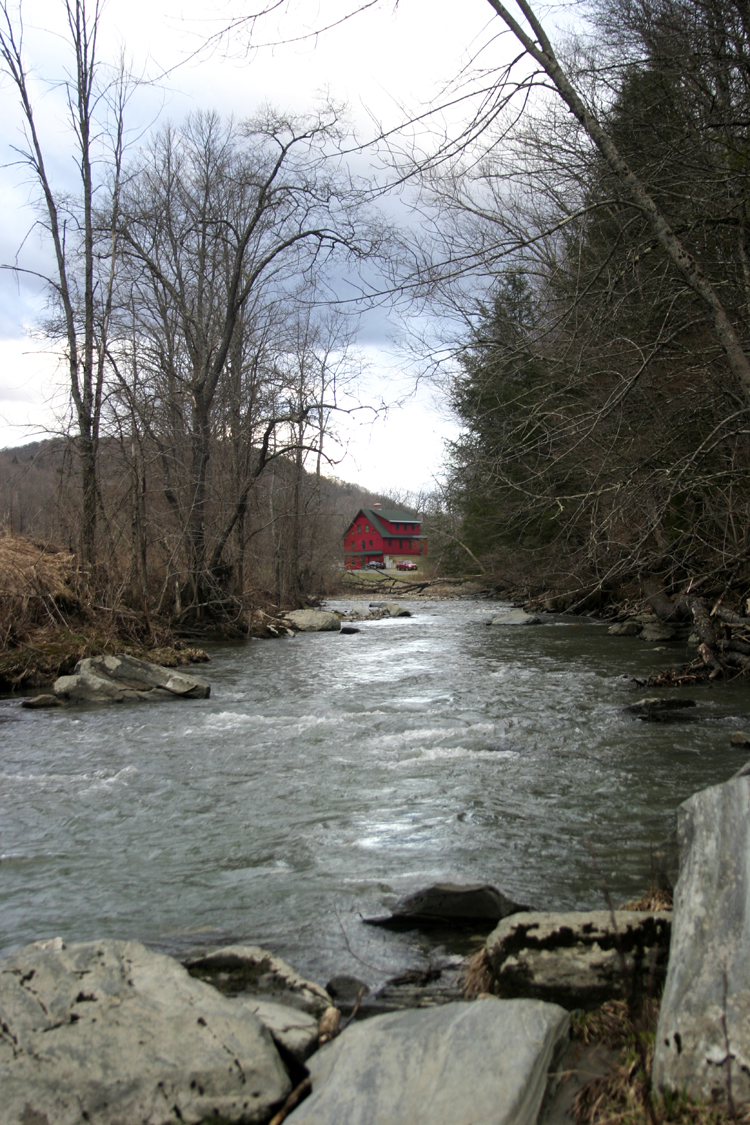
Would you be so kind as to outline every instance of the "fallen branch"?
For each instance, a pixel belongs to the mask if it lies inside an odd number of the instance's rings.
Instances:
[[[280,1125],[288,1116],[310,1093],[312,1089],[310,1077],[303,1080],[299,1085],[292,1090],[281,1109],[277,1112],[267,1125]]]

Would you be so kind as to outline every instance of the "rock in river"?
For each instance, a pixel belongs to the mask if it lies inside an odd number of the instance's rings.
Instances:
[[[538,616],[528,613],[521,609],[510,609],[497,614],[488,624],[496,626],[519,626],[536,625],[541,624],[541,620]]]
[[[438,1008],[393,1013],[352,1024],[335,1041],[321,1049],[308,1063],[313,1094],[288,1116],[289,1125],[505,1125],[534,1125],[545,1092],[548,1071],[559,1045],[567,1043],[568,1015],[559,1006],[531,1001],[504,1001],[488,998],[469,1003],[457,1002]]]
[[[289,612],[284,615],[284,621],[291,625],[294,630],[301,632],[334,631],[340,631],[341,621],[339,616],[334,612],[312,609],[303,609]]]
[[[387,612],[388,616],[393,617],[411,617],[412,615],[410,611],[400,604],[396,602],[389,602],[384,604],[382,608]]]
[[[78,662],[73,675],[60,677],[54,683],[53,690],[56,696],[74,702],[121,702],[125,700],[141,700],[161,697],[208,698],[210,694],[210,684],[203,679],[134,658],[128,655],[105,655],[84,659]]]
[[[0,960],[0,1007],[3,1033],[0,1037],[1,1121],[31,1125],[120,1125],[124,1122],[157,1125],[176,1120],[191,1125],[207,1121],[264,1123],[288,1093],[292,1084],[268,1031],[252,1013],[201,981],[193,980],[177,961],[132,942],[110,940],[65,946],[59,942],[28,946]]]
[[[494,925],[506,916],[528,908],[518,904],[490,885],[464,885],[445,883],[427,887],[401,899],[395,905],[391,914],[381,918],[366,919],[367,923],[394,929],[446,927],[471,928],[484,925],[488,927]]]

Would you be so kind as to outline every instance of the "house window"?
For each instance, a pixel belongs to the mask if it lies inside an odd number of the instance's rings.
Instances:
[[[361,544],[362,550],[365,550],[365,541],[363,540],[362,539]]]
[[[369,546],[371,547],[373,546],[373,542],[371,539],[369,542]]]
[[[369,529],[369,524],[365,524],[365,532],[369,532],[370,528]]]
[[[403,548],[403,540],[399,540],[399,549],[402,550]]]

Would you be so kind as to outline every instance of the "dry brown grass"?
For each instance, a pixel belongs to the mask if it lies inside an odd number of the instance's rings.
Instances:
[[[75,556],[69,552],[53,545],[45,544],[16,535],[0,533],[0,597],[19,597],[24,598],[49,595],[55,598],[69,598],[76,596],[71,581],[74,577]]]
[[[624,904],[618,909],[636,911],[658,911],[671,910],[673,906],[673,896],[671,891],[665,888],[658,888],[652,885],[648,891],[639,899]]]
[[[460,981],[464,997],[469,998],[492,992],[494,980],[491,964],[485,946],[484,946],[471,958],[461,976]]]
[[[649,1076],[651,1071],[654,1041],[659,1011],[659,1002],[649,998],[636,1016],[624,1000],[609,1001],[593,1012],[573,1016],[572,1036],[588,1046],[600,1044],[618,1052],[619,1056],[606,1075],[593,1079],[581,1087],[573,1102],[571,1114],[577,1125],[653,1125],[654,1121],[661,1125],[750,1125],[750,1106],[740,1107],[732,1114],[727,1101],[708,1104],[695,1102],[686,1096],[673,1094],[660,1097],[652,1096]]]
[[[0,534],[0,690],[13,690],[45,686],[60,675],[70,673],[79,659],[104,653],[127,652],[144,659],[170,666],[176,666],[207,659],[205,653],[176,642],[168,622],[155,620],[122,604],[106,607],[93,598],[84,574],[78,569],[75,556],[69,551],[12,534]]]

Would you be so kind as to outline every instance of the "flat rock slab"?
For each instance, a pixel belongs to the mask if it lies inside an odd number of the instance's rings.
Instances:
[[[555,1002],[567,1008],[593,1008],[609,999],[622,998],[624,991],[624,977],[621,956],[625,957],[629,982],[635,995],[653,990],[664,979],[669,951],[671,912],[610,911],[594,911],[585,913],[519,913],[503,920],[487,939],[486,948],[491,963],[498,995],[505,997],[530,997]]]
[[[678,811],[678,837],[680,845],[680,875],[675,889],[674,924],[671,955],[656,1037],[653,1078],[656,1087],[684,1090],[697,1099],[726,1098],[730,1076],[733,1098],[737,1104],[750,1099],[750,928],[750,778],[741,775],[724,784],[701,791],[682,804]]]
[[[28,946],[0,961],[0,1007],[3,1033],[0,1037],[1,1120],[16,1125],[124,1125],[158,1125],[177,1120],[193,1125],[210,1119],[247,1124],[267,1121],[276,1106],[287,1096],[291,1083],[268,1031],[255,1016],[200,981],[192,980],[180,964],[135,942],[105,941],[70,945]]]
[[[491,885],[440,883],[420,890],[399,900],[390,915],[379,918],[366,919],[366,923],[394,929],[446,927],[469,928],[494,925],[506,916],[525,909]]]
[[[219,949],[201,957],[189,959],[185,963],[190,975],[211,984],[227,996],[249,995],[275,1003],[282,1003],[311,1013],[318,1018],[333,1004],[331,997],[321,986],[302,977],[288,963],[260,946],[234,945]]]
[[[121,702],[127,700],[143,700],[161,697],[206,698],[210,697],[210,684],[203,679],[141,660],[128,655],[104,655],[80,660],[73,675],[58,678],[53,685],[54,696],[74,702]]]
[[[545,1092],[549,1067],[559,1047],[568,1042],[568,1014],[558,1006],[532,1001],[502,1001],[490,998],[467,1003],[454,1003],[433,1009],[409,1011],[379,1016],[348,1027],[340,1037],[313,1056],[309,1063],[313,1094],[287,1118],[294,1125],[387,1125],[534,1125]]]
[[[517,626],[536,625],[541,624],[541,619],[536,615],[530,614],[520,609],[515,609],[502,612],[498,614],[490,621],[490,625],[497,626]]]
[[[320,610],[307,609],[291,611],[284,615],[284,621],[290,625],[295,630],[301,632],[339,631],[341,627],[341,619],[336,613]]]

